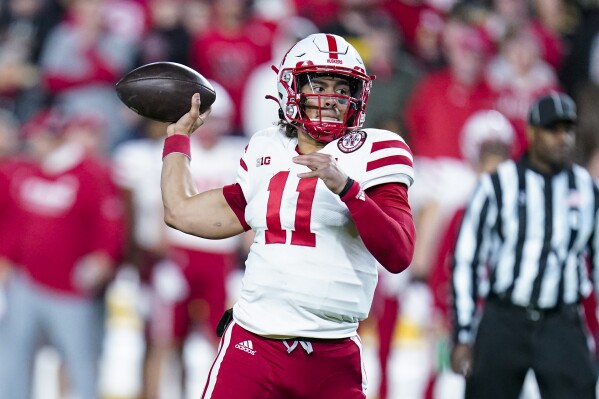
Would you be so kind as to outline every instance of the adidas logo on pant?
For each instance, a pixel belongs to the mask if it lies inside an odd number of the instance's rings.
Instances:
[[[244,341],[235,345],[235,348],[239,349],[248,353],[252,355],[255,355],[256,351],[254,350],[253,349],[253,345],[251,340],[247,340],[249,341]]]

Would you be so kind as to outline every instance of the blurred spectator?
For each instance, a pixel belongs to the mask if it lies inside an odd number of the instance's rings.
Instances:
[[[372,24],[371,20],[384,13],[380,6],[381,0],[339,0],[339,9],[335,14],[335,18],[322,27],[321,31],[326,33],[335,34],[343,37],[351,43],[361,55],[365,63],[369,56],[370,49],[366,44],[364,38]]]
[[[478,177],[483,173],[492,173],[500,163],[511,157],[513,147],[516,142],[516,135],[512,125],[507,118],[497,111],[493,110],[481,110],[472,115],[465,123],[460,140],[462,151],[472,169],[472,173]],[[452,251],[459,225],[466,205],[465,201],[460,208],[455,212],[443,235],[443,241],[437,254],[433,269],[428,280],[432,290],[435,306],[446,327],[450,327],[450,273]]]
[[[576,94],[575,100],[578,108],[578,116],[576,146],[576,162],[586,168],[595,181],[599,183],[599,114],[597,111],[597,104],[599,104],[599,84],[590,83],[580,87]],[[585,318],[590,336],[593,340],[594,346],[594,353],[596,361],[599,360],[599,323],[597,311],[597,290],[594,286],[594,292],[581,301],[585,312]]]
[[[4,109],[0,109],[0,163],[8,159],[15,155],[20,147],[20,143],[18,135],[20,127],[19,121],[13,113]]]
[[[449,66],[441,70],[427,75],[417,86],[408,103],[406,113],[411,145],[415,155],[425,157],[447,157],[462,160],[458,138],[464,122],[474,111],[492,106],[495,99],[495,94],[486,82],[484,74],[488,59],[492,54],[491,44],[482,30],[471,24],[465,10],[456,8],[455,13],[447,23],[443,34],[444,40],[444,51]]]
[[[312,21],[322,32],[322,28],[335,19],[340,7],[338,0],[291,0],[298,16],[304,17]]]
[[[191,1],[186,0],[149,0],[148,3],[150,14],[150,29],[144,36],[139,45],[139,52],[136,63],[138,66],[154,62],[167,61],[180,63],[185,65],[189,65],[189,48],[191,40],[189,32],[183,24],[183,14],[186,10],[185,5]]]
[[[276,86],[273,82],[274,73],[272,66],[278,64],[288,50],[298,41],[313,33],[319,32],[317,26],[306,18],[294,16],[282,19],[278,25],[273,38],[271,60],[253,69],[247,80],[244,91],[242,111],[243,115],[243,129],[246,134],[252,134],[263,129],[271,127],[277,124],[279,119],[278,111],[280,107],[277,101],[264,98],[268,96],[275,96],[277,92]]]
[[[209,0],[190,0],[183,3],[182,22],[191,37],[199,38],[209,30],[212,14],[212,8]]]
[[[472,115],[466,122],[462,131],[460,139],[461,149],[464,157],[468,162],[477,178],[483,173],[493,173],[500,163],[510,158],[517,138],[512,125],[505,116],[494,110],[481,110]],[[442,345],[448,350],[440,351],[448,356],[450,343],[451,323],[450,302],[451,301],[450,272],[454,245],[457,238],[458,229],[464,213],[466,202],[455,211],[443,233],[439,249],[435,256],[428,282],[432,295],[434,308],[434,322],[436,326],[438,345]],[[449,357],[437,359],[436,369],[432,378],[430,390],[434,391],[438,387],[433,387],[443,372],[448,372]]]
[[[14,209],[13,199],[9,193],[9,177],[14,169],[18,166],[19,162],[17,155],[19,148],[19,142],[18,137],[20,126],[18,119],[9,111],[2,109],[0,112],[0,239],[0,331],[2,328],[2,320],[5,310],[6,305],[3,300],[5,285],[10,269],[12,263],[9,258],[12,245],[12,241],[16,238],[11,229],[12,226],[18,219],[12,210]]]
[[[559,89],[559,84],[556,72],[541,56],[541,51],[537,36],[527,27],[516,27],[506,33],[502,41],[499,54],[490,62],[487,72],[487,78],[492,88],[497,92],[498,96],[496,108],[507,117],[516,129],[517,144],[513,148],[515,152],[511,155],[516,158],[526,151],[528,145],[526,135],[526,119],[528,110],[536,98],[543,94]]]
[[[576,143],[577,149],[576,153],[578,163],[586,167],[594,178],[599,182],[599,112],[597,112],[597,104],[599,104],[599,84],[593,84],[589,83],[577,91],[577,95],[575,99],[578,107],[579,118],[577,128],[577,138]]]
[[[421,64],[429,69],[434,69],[442,65],[443,59],[441,44],[441,36],[444,24],[444,15],[425,1],[423,0],[384,0],[383,6],[393,17],[404,38],[404,44],[407,51],[418,60]]]
[[[15,265],[9,278],[7,296],[8,308],[2,331],[3,338],[0,342],[0,398],[29,399],[31,395],[33,360],[39,340],[43,337],[59,351],[66,366],[71,394],[79,397],[92,399],[97,397],[97,362],[100,354],[103,325],[103,290],[111,279],[122,251],[122,208],[116,188],[106,172],[106,168],[87,156],[84,149],[63,134],[61,118],[51,111],[43,111],[24,126],[31,161],[22,163],[9,174],[7,192],[12,198],[13,213],[19,221],[10,226],[11,234],[18,237],[3,254]]]
[[[91,111],[70,116],[65,120],[64,130],[64,134],[70,142],[75,142],[83,148],[88,155],[95,158],[99,161],[107,164],[108,159],[106,157],[108,150],[106,147],[106,134],[105,130],[107,125],[102,115]]]
[[[369,19],[369,25],[363,37],[364,46],[368,49],[364,61],[368,71],[377,77],[373,82],[373,88],[369,97],[369,104],[367,117],[364,126],[368,127],[381,128],[397,132],[405,136],[406,129],[404,116],[406,104],[414,88],[423,75],[421,67],[411,55],[401,49],[401,37],[392,20],[387,15],[379,14]]]
[[[148,301],[151,291],[151,277],[156,265],[165,259],[167,249],[166,235],[166,227],[163,220],[163,214],[160,190],[160,163],[156,162],[161,156],[166,127],[165,123],[145,119],[142,127],[143,137],[123,142],[116,147],[113,156],[113,168],[116,182],[125,193],[128,224],[128,236],[125,261],[134,266],[140,278],[142,292],[146,292],[140,305],[140,309],[145,310],[143,315],[147,320],[150,305]],[[154,382],[157,388],[159,383],[158,373],[153,373],[152,378],[158,378]],[[148,331],[146,327],[146,348],[148,344]],[[144,399],[153,397],[149,395],[143,395]],[[149,385],[150,381],[146,381],[142,384]]]
[[[534,15],[541,25],[563,37],[564,36],[571,33],[572,29],[577,25],[578,21],[576,5],[569,1],[559,0],[532,0]]]
[[[8,0],[3,2],[0,12],[0,100],[4,108],[13,109],[20,120],[28,119],[42,105],[44,98],[43,93],[39,86],[39,73],[37,65],[41,48],[49,31],[59,22],[63,11],[58,2],[41,0]]]
[[[282,21],[283,19],[297,15],[294,5],[294,0],[253,0],[252,5],[253,11],[256,17],[269,21],[276,22]]]
[[[210,28],[203,34],[193,39],[191,51],[191,60],[192,66],[208,79],[212,79],[223,85],[230,95],[234,104],[234,116],[233,133],[243,135],[241,104],[247,79],[252,70],[260,64],[269,60],[271,55],[271,42],[275,27],[273,23],[253,17],[250,0],[220,0],[213,3],[213,15]]]
[[[484,79],[484,71],[492,48],[483,31],[474,25],[469,18],[469,9],[458,6],[452,10],[443,33],[445,50],[448,66],[424,77],[415,88],[406,108],[406,119],[408,130],[408,140],[414,153],[414,167],[417,178],[411,192],[410,201],[415,218],[418,235],[414,257],[410,272],[419,278],[425,278],[431,263],[430,255],[436,251],[439,231],[457,206],[464,201],[466,193],[465,187],[470,187],[473,178],[462,155],[460,147],[460,133],[466,120],[477,110],[492,108],[497,97]],[[443,202],[438,202],[437,198],[443,198]]]
[[[105,27],[109,32],[125,41],[131,42],[137,44],[142,37],[146,34],[146,30],[149,25],[147,7],[147,0],[102,0],[105,4],[101,11]],[[74,0],[68,0],[69,3]]]
[[[545,25],[543,20],[534,17],[535,8],[533,3],[528,1],[516,0],[491,0],[492,12],[486,22],[487,28],[496,42],[500,42],[507,33],[512,29],[529,28],[537,37],[540,47],[540,56],[556,70],[560,69],[565,53],[564,43],[559,32],[554,30],[552,26]],[[545,0],[537,4],[548,2],[554,2],[557,0]]]
[[[151,273],[155,264],[165,256],[166,246],[164,234],[164,226],[159,186],[160,180],[159,165],[157,169],[155,159],[160,159],[165,133],[166,124],[161,122],[144,120],[141,129],[145,136],[123,142],[116,147],[113,154],[113,169],[117,185],[124,191],[127,213],[128,236],[125,260],[136,267],[143,282],[149,283]]]
[[[107,144],[110,150],[118,142],[122,140],[127,128],[121,112],[121,104],[114,89],[114,83],[132,66],[134,54],[134,35],[126,34],[117,34],[118,29],[109,26],[105,11],[120,4],[115,0],[74,0],[69,3],[67,18],[51,31],[42,51],[41,60],[41,67],[44,83],[54,99],[67,114],[77,114],[92,109],[103,115],[107,123]]]
[[[435,9],[440,13],[442,14],[446,14],[459,2],[463,0],[425,0],[426,4],[427,4]]]
[[[559,73],[561,81],[568,92],[575,95],[578,89],[587,85],[589,81],[593,81],[595,85],[599,86],[599,3],[584,9],[582,13],[580,22],[571,38],[569,52]]]
[[[226,285],[229,274],[237,268],[242,243],[241,236],[225,240],[209,240],[187,235],[164,225],[160,192],[160,163],[155,163],[162,153],[165,124],[161,124],[162,130],[157,125],[150,138],[123,143],[115,152],[115,170],[120,184],[129,190],[139,207],[135,223],[139,245],[154,253],[154,264],[150,265],[151,295],[151,311],[148,333],[148,349],[145,376],[145,399],[158,398],[165,366],[174,353],[181,369],[186,372],[188,365],[183,362],[183,348],[191,333],[202,334],[209,342],[208,351],[197,355],[211,361],[218,341],[215,334],[216,326],[229,301]],[[209,118],[192,139],[193,157],[201,160],[192,171],[197,187],[202,190],[220,186],[234,181],[239,159],[247,143],[245,139],[231,136],[234,109],[232,99],[218,82],[211,81],[218,94]],[[193,383],[203,382],[208,373],[209,363],[200,375],[189,376]],[[180,386],[184,392],[189,385],[185,382],[187,377],[184,372]]]

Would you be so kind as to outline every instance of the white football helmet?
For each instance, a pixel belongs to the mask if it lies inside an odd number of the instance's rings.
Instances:
[[[281,118],[287,122],[298,126],[304,130],[313,138],[318,141],[327,143],[342,136],[351,130],[359,128],[364,124],[366,105],[374,76],[367,75],[364,64],[360,56],[353,46],[340,36],[330,34],[318,33],[313,34],[298,42],[287,52],[282,61],[279,68],[273,67],[278,76],[277,84]],[[301,94],[301,86],[308,82],[314,74],[318,75],[339,76],[347,79],[350,83],[350,95],[332,94]],[[322,97],[330,98],[334,97],[340,103],[348,105],[344,116],[340,122],[325,120],[321,117],[310,119],[306,114],[304,105],[308,97],[317,98],[319,104],[323,104]]]
[[[508,148],[512,148],[515,142],[516,134],[512,125],[506,117],[498,111],[485,109],[476,112],[469,117],[464,124],[461,133],[461,148],[464,158],[469,161],[472,165],[476,165],[479,161],[480,152],[483,144],[489,142],[497,142],[505,144]]]

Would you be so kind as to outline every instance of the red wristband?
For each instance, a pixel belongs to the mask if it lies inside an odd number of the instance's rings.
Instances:
[[[191,160],[190,137],[186,135],[179,134],[175,134],[166,138],[164,144],[162,158],[164,159],[168,155],[172,153],[179,153],[184,155]]]
[[[359,198],[363,195],[363,192],[359,183],[355,181],[354,180],[348,191],[340,198],[343,202],[347,202],[348,201],[355,198]]]

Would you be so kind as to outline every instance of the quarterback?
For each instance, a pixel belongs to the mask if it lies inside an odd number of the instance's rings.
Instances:
[[[373,76],[367,75],[361,58],[354,48],[340,36],[318,33],[303,39],[290,49],[278,67],[273,67],[277,75],[280,124],[253,134],[241,159],[235,184],[199,193],[194,186],[190,171],[189,136],[202,125],[209,112],[199,115],[199,94],[192,96],[190,111],[168,127],[164,150],[161,184],[166,224],[186,233],[210,239],[230,237],[251,229],[255,232],[238,301],[221,321],[222,339],[203,394],[204,399],[284,399],[288,398],[325,399],[365,399],[366,381],[357,326],[369,313],[377,280],[377,263],[393,273],[404,271],[412,260],[415,232],[406,192],[413,182],[412,155],[410,149],[398,134],[384,130],[362,129]]]

